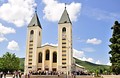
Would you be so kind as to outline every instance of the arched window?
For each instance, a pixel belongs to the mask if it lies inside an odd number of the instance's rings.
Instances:
[[[62,32],[66,32],[66,28],[64,27],[63,26]]]
[[[55,52],[53,52],[53,63],[56,63],[57,61],[57,53]]]
[[[49,56],[50,52],[49,50],[46,50],[46,60],[49,60]]]
[[[31,29],[30,35],[33,35],[34,33],[33,29],[32,31]]]
[[[66,28],[64,26],[62,29],[62,39],[66,39]]]
[[[30,41],[34,40],[33,39],[33,36],[34,32],[32,29],[30,32]]]
[[[42,63],[42,54],[41,51],[38,55],[38,63]]]

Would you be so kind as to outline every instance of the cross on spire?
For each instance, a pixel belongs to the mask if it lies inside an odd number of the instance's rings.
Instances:
[[[66,9],[66,2],[65,4],[65,8],[63,13],[59,21],[59,24],[67,23],[71,23],[71,21],[69,17],[69,15]]]
[[[35,13],[37,13],[37,5],[35,8]]]
[[[65,10],[66,8],[66,4],[68,3],[65,3]]]

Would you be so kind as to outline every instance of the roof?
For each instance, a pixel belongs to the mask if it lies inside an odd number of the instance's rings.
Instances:
[[[48,47],[52,47],[57,48],[59,46],[55,45],[46,44],[44,45],[40,46],[42,47],[38,47],[36,48]]]
[[[56,45],[44,44],[46,45],[42,45],[42,47],[49,46],[53,47],[57,47],[57,45]]]
[[[38,27],[42,28],[37,14],[36,11],[33,17],[28,26],[29,27],[36,26],[40,26]]]
[[[66,9],[66,6],[65,9],[59,21],[59,24],[67,23],[71,23],[71,21],[69,17],[69,15]]]

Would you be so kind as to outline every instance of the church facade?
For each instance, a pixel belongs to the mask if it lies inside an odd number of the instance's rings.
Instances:
[[[58,46],[46,45],[42,46],[42,27],[39,20],[37,13],[35,13],[33,17],[28,26],[27,31],[26,50],[25,67],[25,73],[28,73],[30,71],[36,71],[38,70],[43,71],[47,70],[45,71],[57,71],[61,72],[68,73],[72,72],[74,69],[73,55],[72,42],[72,23],[69,17],[69,15],[66,9],[66,7],[58,23]]]

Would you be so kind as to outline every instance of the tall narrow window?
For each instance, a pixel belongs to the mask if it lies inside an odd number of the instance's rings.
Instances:
[[[46,50],[46,60],[49,60],[49,56],[50,52],[49,50]]]
[[[32,29],[30,33],[31,35],[35,33],[34,32]]]
[[[62,29],[62,39],[64,39],[65,41],[66,37],[66,28],[64,26]]]
[[[38,55],[38,63],[42,63],[42,54],[41,51]]]
[[[40,37],[40,33],[39,31],[39,35]]]
[[[55,52],[53,52],[53,63],[56,63],[57,61],[57,53]]]
[[[62,32],[66,32],[66,28],[64,27],[63,26]]]
[[[33,39],[33,36],[34,32],[32,29],[30,32],[30,41],[34,40]]]

